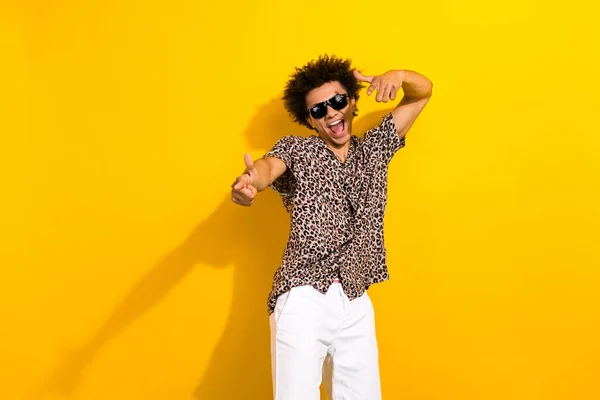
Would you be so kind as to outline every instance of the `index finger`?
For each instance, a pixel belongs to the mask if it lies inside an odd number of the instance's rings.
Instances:
[[[239,190],[243,188],[246,184],[243,180],[243,178],[242,178],[244,175],[237,177],[235,181],[231,186],[231,188],[235,190]]]
[[[357,70],[353,70],[354,75],[359,81],[371,83],[373,79],[373,76],[366,76],[362,74]]]

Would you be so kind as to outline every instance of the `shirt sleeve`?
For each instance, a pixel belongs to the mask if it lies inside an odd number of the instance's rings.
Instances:
[[[264,155],[263,158],[272,157],[280,159],[287,166],[286,171],[271,184],[270,187],[282,196],[291,196],[293,192],[295,184],[295,180],[293,172],[297,138],[294,136],[285,136],[275,143],[271,150]]]
[[[405,146],[405,138],[400,138],[391,113],[390,113],[383,117],[382,122],[379,126],[371,129],[365,133],[363,140],[363,144],[373,156],[381,156],[386,163],[389,163],[396,152]]]

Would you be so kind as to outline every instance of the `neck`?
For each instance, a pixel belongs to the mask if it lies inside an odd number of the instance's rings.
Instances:
[[[341,145],[337,145],[334,143],[327,143],[327,145],[333,152],[342,163],[346,161],[347,156],[350,146],[350,140],[347,141],[347,142]]]

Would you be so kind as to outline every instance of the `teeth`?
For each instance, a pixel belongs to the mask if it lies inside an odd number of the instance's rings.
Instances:
[[[341,122],[342,122],[342,120],[339,120],[335,121],[329,125],[330,127],[336,125]]]

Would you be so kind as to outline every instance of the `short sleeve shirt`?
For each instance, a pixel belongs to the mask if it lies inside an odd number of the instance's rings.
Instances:
[[[272,314],[278,296],[296,286],[310,285],[324,294],[336,278],[340,278],[343,290],[350,300],[360,297],[371,284],[389,279],[383,233],[383,221],[387,198],[388,165],[395,153],[405,145],[404,138],[399,138],[392,114],[387,114],[380,125],[366,132],[362,138],[352,135],[350,139],[350,148],[345,162],[341,162],[323,139],[314,135],[306,137],[288,136],[281,138],[264,157],[275,157],[281,159],[288,169],[270,186],[280,194],[291,221],[288,241],[280,265],[275,274],[268,300],[268,313]]]

